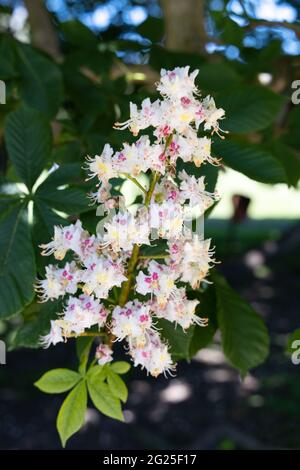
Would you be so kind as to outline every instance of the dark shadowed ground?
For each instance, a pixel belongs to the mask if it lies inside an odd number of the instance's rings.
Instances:
[[[255,370],[242,382],[237,372],[228,366],[219,347],[202,350],[190,364],[180,363],[176,379],[150,379],[136,369],[128,374],[129,390],[129,400],[125,408],[126,425],[101,416],[96,410],[89,408],[85,428],[70,440],[67,449],[189,449],[300,448],[300,406],[300,366],[293,365],[285,352],[287,334],[299,327],[299,296],[300,281],[299,258],[299,227],[289,231],[279,243],[269,242],[242,255],[232,256],[223,263],[222,268],[232,285],[251,302],[266,320],[271,334],[271,353],[267,362]],[[60,444],[55,427],[55,418],[62,398],[42,394],[31,385],[45,370],[56,367],[72,366],[75,357],[72,344],[67,347],[63,345],[46,351],[20,351],[8,353],[7,365],[1,367],[0,430],[0,449],[60,449]]]

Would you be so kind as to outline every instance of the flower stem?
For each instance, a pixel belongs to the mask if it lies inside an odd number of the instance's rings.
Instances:
[[[129,260],[127,272],[127,281],[124,282],[122,286],[120,295],[119,300],[119,304],[121,307],[125,305],[128,299],[132,284],[133,280],[133,275],[137,262],[138,262],[140,246],[136,244],[133,248],[130,260]],[[145,205],[146,209],[149,206],[155,187],[158,177],[157,173],[153,173],[148,192],[147,192],[145,200]]]
[[[86,331],[88,332],[83,332],[79,334],[73,333],[71,333],[67,335],[64,335],[68,338],[72,338],[87,337],[94,337],[107,336],[107,333],[105,332],[92,332]]]
[[[155,255],[141,255],[140,254],[139,259],[143,260],[152,259],[164,259],[169,257],[171,255],[167,254],[155,254],[157,255],[153,254]]]
[[[147,194],[147,190],[140,184],[138,180],[133,177],[129,174],[128,173],[124,173],[124,176],[136,185],[139,189],[143,191],[144,194]]]

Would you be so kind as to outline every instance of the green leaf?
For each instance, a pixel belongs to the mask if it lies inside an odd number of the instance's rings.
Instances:
[[[194,326],[190,327],[187,331],[184,331],[179,325],[175,326],[175,324],[168,321],[164,319],[159,319],[157,323],[158,323],[158,328],[162,330],[161,333],[162,337],[167,341],[170,347],[170,351],[173,359],[175,360],[180,359],[190,359],[190,344],[193,336]]]
[[[125,383],[119,376],[119,375],[109,368],[108,369],[107,379],[108,385],[113,395],[117,398],[121,399],[124,403],[127,401],[128,395],[128,391],[127,387]]]
[[[229,17],[225,16],[227,17],[224,17],[224,23],[223,27],[221,31],[221,36],[224,41],[228,44],[233,44],[237,46],[241,45],[243,41],[244,35],[243,29],[234,21]]]
[[[204,175],[205,179],[205,187],[207,191],[212,192],[215,190],[216,183],[217,183],[219,168],[216,166],[208,164],[206,165],[201,165],[200,167],[196,167],[193,163],[189,162],[184,162],[180,157],[177,161],[177,172],[184,170],[190,175],[193,175],[198,178]]]
[[[81,374],[85,374],[91,348],[94,338],[92,337],[80,337],[76,339],[76,347],[77,355],[79,362],[79,371]]]
[[[69,223],[67,219],[63,218],[55,212],[45,203],[37,198],[35,198],[34,203],[34,210],[33,231],[33,235],[37,246],[38,245],[47,242],[52,238],[54,230],[54,225],[65,225]]]
[[[235,88],[233,91],[220,94],[216,100],[218,108],[223,108],[226,114],[226,118],[220,126],[231,132],[238,133],[246,133],[253,132],[264,129],[274,122],[285,100],[282,96],[276,94],[266,88],[252,85],[253,86],[244,86],[239,88]]]
[[[22,310],[34,297],[33,286],[36,274],[35,262],[29,227],[27,220],[28,214],[23,205],[19,204],[13,206],[10,210],[3,215],[0,220],[0,230],[1,234],[0,241],[0,318],[8,317]]]
[[[44,55],[26,44],[18,42],[16,46],[17,54],[17,61],[20,78],[19,86],[21,98],[27,105],[36,109],[50,118],[55,116],[58,110],[63,97],[63,88],[62,75],[58,66]]]
[[[200,55],[193,53],[182,52],[174,51],[167,50],[166,48],[156,45],[151,47],[149,63],[154,69],[159,71],[161,68],[168,69],[172,69],[177,66],[182,67],[186,66],[189,63],[191,70],[195,68],[200,68],[203,63],[204,63],[204,59]]]
[[[300,328],[297,328],[288,338],[287,347],[287,351],[288,355],[290,355],[294,353],[296,348],[298,351],[300,347]],[[297,346],[295,344],[293,348],[293,345],[295,341],[298,341]]]
[[[101,366],[97,364],[89,368],[87,372],[87,376],[89,381],[94,382],[103,381],[106,379],[107,375],[107,367],[105,366]]]
[[[229,139],[222,141],[216,141],[213,146],[214,154],[221,158],[223,163],[231,168],[244,174],[250,178],[263,183],[274,184],[282,182],[286,182],[286,175],[282,163],[269,152],[258,145],[236,142]]]
[[[34,385],[40,390],[46,393],[52,394],[65,392],[69,390],[75,386],[82,378],[80,374],[72,370],[64,368],[58,368],[46,372]]]
[[[124,374],[128,372],[130,370],[131,366],[130,364],[124,361],[118,361],[111,363],[110,368],[112,370],[116,373],[119,374]]]
[[[114,397],[108,385],[101,381],[88,380],[88,388],[91,399],[94,405],[99,411],[105,415],[118,420],[124,421],[120,400]]]
[[[19,204],[22,202],[20,196],[21,195],[15,194],[11,195],[7,194],[0,194],[0,214],[2,214],[14,206],[14,205]],[[0,187],[0,191],[4,188]]]
[[[10,113],[5,120],[5,136],[6,146],[11,160],[20,179],[31,189],[36,180],[42,171],[48,158],[50,157],[52,142],[52,137],[50,125],[38,112],[25,106],[21,106],[17,110]]]
[[[277,158],[284,168],[286,175],[287,182],[291,186],[297,187],[297,184],[300,178],[300,156],[291,148],[286,145],[281,141],[277,139],[271,143],[270,149],[273,155]]]
[[[72,183],[76,183],[80,180],[81,172],[81,165],[78,163],[69,163],[61,165],[56,169],[50,173],[46,179],[42,184],[44,188],[46,187],[50,188],[57,187]]]
[[[189,291],[188,299],[197,298],[201,303],[197,306],[196,313],[201,317],[208,318],[208,324],[205,328],[198,325],[195,326],[192,338],[190,344],[190,356],[192,357],[201,349],[208,346],[212,341],[217,329],[216,306],[216,295],[214,285],[209,285],[202,294],[198,291]]]
[[[15,54],[14,39],[8,35],[3,35],[0,42],[0,55],[1,59],[0,66],[0,79],[4,80],[13,78],[17,76],[18,72],[16,68],[16,59]]]
[[[54,188],[56,187],[51,188],[47,185],[40,185],[36,191],[35,196],[51,207],[57,210],[70,214],[78,214],[84,212],[91,211],[90,202],[88,198],[85,190],[79,188],[71,187],[60,189]]]
[[[32,348],[37,348],[41,347],[41,336],[46,335],[50,329],[50,321],[56,318],[58,313],[61,312],[61,301],[53,301],[55,302],[39,303],[35,302],[27,307],[22,311],[22,316],[25,322],[17,328],[10,344],[10,348],[13,349],[21,347]]]
[[[153,42],[159,42],[162,38],[164,34],[164,22],[162,18],[158,18],[150,16],[148,16],[148,18],[141,24],[136,28],[137,32],[141,35],[149,39]]]
[[[54,229],[54,225],[59,225],[63,226],[69,223],[67,219],[63,218],[56,213],[45,203],[37,198],[34,199],[33,214],[33,219],[32,234],[33,242],[36,253],[37,258],[38,272],[43,275],[44,275],[43,271],[46,265],[50,263],[48,257],[41,256],[40,251],[39,245],[43,243],[48,243],[53,236]]]
[[[285,143],[290,146],[291,146],[297,150],[295,151],[299,150],[300,144],[300,135],[299,131],[300,123],[300,106],[296,104],[290,111],[288,115],[287,124],[287,128],[285,133],[282,138],[283,138]]]
[[[78,20],[70,20],[64,22],[60,25],[66,40],[71,44],[78,47],[83,48],[95,48],[98,44],[98,40],[91,30]]]
[[[244,374],[250,369],[260,364],[266,359],[269,349],[269,336],[265,325],[262,319],[247,302],[240,297],[228,284],[224,277],[215,273],[213,279],[215,285],[217,301],[217,316],[222,338],[222,344],[225,355],[232,365],[238,369]]]
[[[53,149],[52,156],[52,161],[61,166],[55,171],[61,171],[62,168],[67,167],[73,168],[78,167],[78,175],[80,175],[80,163],[71,163],[74,162],[80,162],[82,159],[83,152],[81,148],[80,142],[77,140],[72,140],[57,146]],[[52,172],[51,174],[56,173]]]
[[[80,381],[75,387],[68,395],[64,401],[59,411],[57,418],[57,427],[61,440],[61,441],[64,448],[68,439],[81,428],[84,423],[85,414],[87,406],[87,395],[86,384],[84,381]]]
[[[218,63],[206,63],[201,66],[199,73],[196,79],[196,82],[200,90],[205,90],[209,92],[216,91],[222,91],[226,88],[231,88],[236,86],[241,80],[241,78],[232,66],[224,62]]]

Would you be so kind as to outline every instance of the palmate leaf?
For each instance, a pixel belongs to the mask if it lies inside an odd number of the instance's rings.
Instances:
[[[7,149],[11,160],[19,177],[26,185],[30,190],[44,168],[47,160],[50,156],[52,141],[52,135],[50,126],[40,113],[33,109],[22,105],[16,110],[10,113],[5,120],[5,140]]]
[[[286,173],[280,161],[276,158],[267,150],[258,145],[239,142],[229,139],[222,141],[216,141],[213,147],[214,155],[222,158],[222,163],[231,168],[242,173],[250,178],[263,183],[273,184],[286,182]]]
[[[223,349],[226,356],[230,363],[244,374],[250,369],[260,364],[266,359],[269,349],[269,336],[265,325],[262,319],[247,302],[240,297],[228,284],[224,277],[215,272],[213,275],[213,281],[215,286],[217,302],[217,312],[218,324],[221,332]]]
[[[46,393],[51,393],[49,394],[57,393],[61,393],[69,390],[75,386],[83,377],[77,372],[69,369],[63,368],[59,368],[57,369],[49,370],[34,384],[38,389]]]
[[[201,176],[205,176],[205,189],[210,192],[214,192],[218,178],[218,174],[219,170],[218,166],[207,164],[201,165],[200,167],[196,167],[193,163],[189,162],[184,162],[179,158],[177,161],[177,172],[184,170],[190,175],[194,175],[196,178],[200,178]]]
[[[97,37],[95,36],[91,30],[78,20],[69,20],[69,21],[62,22],[60,26],[65,37],[68,42],[74,46],[77,46],[81,48],[90,49],[90,48],[95,49],[97,46],[99,41]]]
[[[85,374],[87,365],[92,344],[94,339],[93,337],[80,337],[76,339],[76,349],[77,355],[79,362],[79,367],[78,369],[80,373]]]
[[[299,361],[300,355],[300,328],[297,328],[293,333],[289,335],[287,343],[286,351],[289,356],[290,356],[294,353],[297,357],[298,362]]]
[[[200,302],[196,310],[196,314],[200,316],[208,319],[208,324],[204,327],[197,325],[195,326],[190,344],[190,356],[192,357],[201,349],[207,346],[212,342],[218,326],[217,324],[216,311],[216,297],[215,288],[213,284],[209,284],[206,288],[204,292],[199,292],[199,290],[189,291],[189,299],[198,299]]]
[[[1,234],[0,241],[0,318],[8,317],[19,312],[32,300],[34,295],[33,286],[36,274],[36,270],[34,254],[29,227],[27,219],[28,215],[27,210],[22,203],[13,206],[0,218],[0,230]]]
[[[124,374],[128,372],[130,370],[131,366],[128,362],[122,361],[115,361],[117,362],[113,362],[110,366],[110,369],[114,371],[115,373],[120,374]]]
[[[127,401],[128,395],[128,390],[126,385],[119,375],[109,368],[108,367],[107,379],[108,385],[113,395],[117,398],[121,399],[124,403]]]
[[[150,16],[148,16],[146,20],[141,24],[136,29],[139,34],[149,39],[153,42],[159,42],[162,38],[164,34],[164,22],[162,18],[158,18]]]
[[[15,53],[14,40],[11,36],[7,35],[1,35],[0,40],[0,54],[1,58],[0,67],[0,79],[4,80],[13,78],[17,76],[18,72],[16,66],[16,58]]]
[[[68,395],[64,401],[59,411],[57,418],[57,427],[62,443],[63,447],[65,447],[67,440],[75,433],[81,428],[84,422],[85,414],[87,406],[87,394],[86,383],[82,379]]]
[[[94,381],[92,377],[87,383],[90,396],[92,401],[94,405],[99,411],[105,415],[120,421],[124,421],[120,400],[113,395],[110,388],[107,384],[100,380],[95,380]]]
[[[17,42],[16,47],[18,71],[20,75],[19,88],[22,100],[29,106],[36,109],[48,117],[52,117],[56,115],[63,96],[63,88],[62,75],[58,66],[52,61],[29,45],[23,43]]]
[[[38,303],[34,301],[33,304],[31,304],[22,311],[23,322],[16,330],[10,344],[10,349],[14,349],[22,347],[31,348],[37,348],[41,347],[41,336],[48,334],[50,329],[50,321],[57,318],[58,313],[62,311],[61,301],[55,301],[44,303]]]
[[[286,175],[287,183],[291,186],[297,187],[297,184],[300,178],[300,156],[290,147],[281,140],[277,139],[278,140],[273,140],[270,146],[270,149],[273,155],[277,158],[284,168]]]
[[[258,131],[264,129],[272,123],[276,118],[285,100],[285,98],[263,87],[253,86],[242,86],[231,91],[219,95],[216,100],[218,108],[223,108],[226,112],[226,118],[221,126],[228,131],[240,134]]]
[[[231,88],[238,85],[241,80],[241,78],[233,67],[227,63],[206,63],[201,66],[200,71],[196,79],[196,83],[200,90],[205,90],[209,92],[216,91],[222,91],[226,88]]]
[[[174,360],[183,359],[190,359],[190,346],[192,339],[195,326],[191,326],[186,332],[180,326],[173,323],[167,320],[163,319],[159,319],[157,322],[158,329],[161,329],[161,334],[162,338],[166,340],[169,344],[170,350],[171,355]]]
[[[46,204],[52,208],[65,213],[70,214],[77,214],[88,211],[91,209],[89,200],[87,196],[86,191],[80,188],[70,187],[71,188],[58,189],[47,184],[48,185],[41,185],[37,190],[35,194],[35,198],[37,198],[42,202]]]
[[[37,261],[37,266],[39,274],[44,275],[44,269],[47,264],[49,264],[49,258],[41,256],[40,251],[40,245],[44,243],[48,243],[52,238],[54,234],[54,225],[63,226],[69,223],[67,219],[62,217],[53,211],[51,207],[41,200],[36,197],[34,201],[33,212],[32,237]]]

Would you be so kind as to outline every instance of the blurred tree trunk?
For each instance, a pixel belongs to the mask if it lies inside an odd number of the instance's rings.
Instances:
[[[207,41],[207,36],[205,28],[205,0],[160,0],[164,15],[166,32],[166,47],[171,50],[175,50],[185,52],[192,52],[205,53],[205,45]]]
[[[32,41],[33,45],[49,54],[55,61],[61,61],[62,59],[59,46],[59,41],[55,30],[51,21],[50,15],[46,8],[44,0],[24,0],[24,3],[27,9],[29,17],[29,21],[31,28]]]

